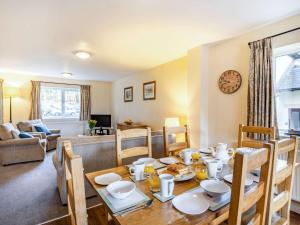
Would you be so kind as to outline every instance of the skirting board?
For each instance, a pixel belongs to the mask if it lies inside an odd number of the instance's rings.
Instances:
[[[291,206],[291,211],[296,212],[294,213],[300,214],[300,203],[298,202],[292,201]]]

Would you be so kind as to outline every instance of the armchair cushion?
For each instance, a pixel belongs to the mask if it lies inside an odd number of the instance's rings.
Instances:
[[[29,133],[25,132],[20,132],[19,137],[23,139],[26,138],[33,138],[34,136]]]
[[[51,135],[51,132],[46,125],[42,124],[37,124],[39,125],[34,125],[34,127],[37,132],[42,132],[47,134],[45,135]]]
[[[8,123],[0,125],[0,139],[3,140],[13,139],[13,136],[11,131],[15,129],[14,128],[12,124]]]

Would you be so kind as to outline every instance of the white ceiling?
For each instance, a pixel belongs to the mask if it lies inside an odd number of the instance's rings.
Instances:
[[[233,36],[274,20],[294,14],[300,10],[300,0],[172,0],[21,0],[0,0],[0,71],[15,71],[52,76],[61,76],[60,73],[64,71],[73,73],[75,79],[103,80],[114,80],[131,74],[136,71],[147,69],[185,55],[187,50],[204,43],[216,41]],[[78,50],[86,50],[93,53],[93,57],[85,61],[76,58],[72,52]]]

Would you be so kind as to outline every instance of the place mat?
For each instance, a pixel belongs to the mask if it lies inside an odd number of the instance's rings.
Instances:
[[[106,204],[111,210],[113,214],[134,206],[137,205],[144,203],[150,200],[151,199],[147,196],[137,188],[136,189],[133,193],[126,198],[124,199],[117,199],[113,197],[107,192],[106,188],[98,188],[97,191],[103,200]]]
[[[203,197],[208,201],[210,205],[209,210],[214,212],[215,211],[216,211],[223,207],[229,203],[231,198],[231,192],[229,192],[220,196],[221,197],[212,197],[207,195],[204,190],[200,187],[197,187],[193,189],[187,191],[187,193],[202,193]]]
[[[159,201],[164,202],[168,201],[174,198],[175,196],[176,195],[172,195],[169,197],[164,197],[159,193],[161,192],[156,192],[158,193],[153,193],[153,196],[159,200]]]
[[[136,180],[135,177],[136,176],[130,175],[129,178],[134,182],[138,182],[147,180],[147,178],[145,175],[144,178],[140,180]]]

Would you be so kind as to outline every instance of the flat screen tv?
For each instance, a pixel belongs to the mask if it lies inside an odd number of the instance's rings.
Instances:
[[[97,122],[96,127],[111,127],[111,115],[104,115],[96,114],[92,114],[91,117],[92,120],[96,120]]]

